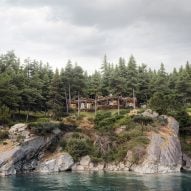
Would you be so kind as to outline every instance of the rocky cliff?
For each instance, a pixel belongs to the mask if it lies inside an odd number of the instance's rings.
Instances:
[[[143,114],[153,118],[161,117],[168,122],[157,130],[157,132],[153,131],[148,131],[148,137],[150,141],[145,151],[144,157],[139,161],[135,163],[133,159],[133,152],[135,151],[128,150],[126,156],[122,162],[113,162],[107,163],[103,162],[93,163],[90,156],[85,156],[80,159],[79,162],[74,162],[72,156],[66,152],[63,152],[58,149],[56,153],[46,156],[47,150],[54,140],[63,134],[59,129],[55,129],[52,133],[47,136],[39,136],[32,134],[25,124],[18,124],[10,128],[9,132],[10,136],[10,142],[11,146],[5,146],[5,150],[0,150],[0,175],[11,175],[15,174],[35,171],[44,173],[55,172],[70,170],[77,171],[84,171],[86,170],[99,171],[103,170],[108,171],[132,171],[140,173],[165,173],[178,172],[182,169],[191,170],[191,159],[187,155],[182,153],[178,135],[179,129],[179,124],[174,118],[165,116],[158,116],[158,114],[148,111]]]
[[[148,145],[146,157],[141,165],[133,166],[132,165],[132,170],[136,172],[145,173],[162,173],[175,172],[179,172],[182,166],[182,154],[181,147],[178,135],[179,130],[179,126],[177,121],[173,118],[168,116],[167,121],[168,119],[168,124],[162,128],[160,130],[158,133],[152,132],[150,136],[150,144]]]
[[[36,136],[32,134],[29,133],[31,132],[27,129],[27,125],[23,124],[18,124],[14,126],[9,130],[12,147],[8,150],[6,150],[0,153],[0,175],[10,175],[18,173],[29,172],[33,170],[35,170],[38,165],[38,162],[42,156],[44,152],[52,142],[57,136],[59,132],[57,132],[45,137],[43,136]]]

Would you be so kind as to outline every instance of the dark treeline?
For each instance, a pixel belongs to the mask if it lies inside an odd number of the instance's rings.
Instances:
[[[146,64],[138,65],[132,55],[127,62],[124,58],[120,58],[117,64],[108,63],[106,56],[104,58],[101,69],[90,75],[79,66],[68,61],[67,65],[59,71],[59,70],[53,71],[49,65],[35,60],[26,59],[22,65],[20,59],[11,51],[0,56],[0,110],[1,122],[7,114],[14,117],[14,113],[22,111],[28,113],[31,111],[41,111],[46,112],[50,111],[55,116],[62,116],[67,110],[66,104],[68,100],[77,98],[77,96],[94,98],[97,96],[107,96],[111,94],[118,96],[132,96],[134,90],[136,96],[139,104],[144,104],[149,103],[151,107],[161,113],[173,112],[175,110],[191,103],[191,65],[187,62],[185,66],[178,69],[174,69],[172,73],[166,73],[163,63],[158,71],[148,69]]]

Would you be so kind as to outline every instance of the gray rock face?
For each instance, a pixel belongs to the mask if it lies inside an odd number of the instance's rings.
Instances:
[[[76,163],[72,166],[72,170],[75,171],[100,171],[104,170],[104,165],[105,167],[104,163],[100,163],[96,164],[92,163],[91,160],[90,156],[87,155],[87,156],[82,157],[80,161],[77,163]]]
[[[149,145],[147,149],[147,155],[144,161],[141,165],[134,165],[132,168],[133,171],[143,173],[162,173],[175,172],[179,172],[181,168],[182,164],[182,155],[180,142],[178,137],[178,133],[179,127],[178,123],[174,118],[170,117],[169,119],[168,117],[168,125],[166,128],[167,132],[165,134],[161,132],[159,133],[152,133],[151,140]]]
[[[80,165],[84,166],[88,166],[90,164],[91,160],[90,156],[87,155],[87,156],[82,157],[80,161]]]
[[[45,173],[56,172],[64,171],[69,170],[70,170],[72,166],[74,163],[73,158],[67,153],[63,153],[63,154],[50,160],[42,162],[37,169],[37,171]]]
[[[16,141],[17,141],[19,138],[21,142],[21,138],[22,140],[23,142],[25,138],[26,139],[30,138],[31,134],[30,136],[30,133],[27,128],[27,125],[22,123],[18,123],[20,124],[16,124],[10,128],[9,132],[9,136],[11,140]]]
[[[24,172],[29,172],[34,170],[45,173],[56,172],[63,171],[71,169],[75,171],[119,171],[132,171],[140,173],[162,173],[179,172],[182,166],[187,170],[191,170],[191,160],[186,154],[182,154],[180,142],[178,136],[179,128],[179,124],[175,119],[171,117],[163,116],[168,123],[160,128],[159,132],[152,132],[149,136],[150,142],[146,150],[146,154],[139,164],[134,164],[133,157],[133,151],[128,151],[126,156],[123,162],[114,163],[102,163],[94,164],[91,160],[90,156],[86,156],[82,157],[80,161],[74,164],[73,158],[67,153],[61,153],[53,157],[49,160],[41,161],[44,153],[52,142],[62,133],[59,129],[55,129],[53,133],[49,136],[45,137],[32,135],[28,130],[26,124],[18,124],[12,127],[9,132],[10,133],[10,137],[13,141],[17,141],[18,136],[22,135],[23,139],[21,145],[15,144],[14,148],[8,151],[2,152],[0,154],[0,175],[11,175]],[[159,119],[158,114],[149,110],[143,113],[146,116]],[[120,131],[115,133],[123,133],[120,128]]]
[[[17,146],[16,146],[11,150],[0,153],[0,175],[7,176],[5,175],[10,175],[23,172],[28,172],[35,169],[37,167],[39,158],[40,158],[42,152],[51,144],[55,137],[55,135],[53,134],[47,137],[38,136],[24,137],[21,145]],[[19,132],[22,136],[23,131],[25,134],[28,130],[25,128],[28,127],[24,124],[17,124],[10,129],[10,134],[11,138],[16,139],[16,136],[19,136]],[[30,133],[29,131],[27,135],[31,134]]]

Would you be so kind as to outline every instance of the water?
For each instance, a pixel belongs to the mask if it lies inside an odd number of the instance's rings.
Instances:
[[[64,172],[66,173],[50,174],[36,174],[24,175],[8,177],[0,177],[0,191],[51,191],[49,190],[58,191],[191,191],[191,174],[187,173],[183,173],[163,175],[140,175],[128,173],[103,173],[83,172],[79,173],[73,172]]]

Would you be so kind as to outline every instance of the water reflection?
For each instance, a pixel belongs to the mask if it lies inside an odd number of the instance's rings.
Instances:
[[[65,172],[67,173],[47,174],[34,174],[0,178],[0,191],[47,191],[51,190],[60,191],[106,191],[148,191],[152,190],[163,191],[191,191],[191,186],[190,184],[191,180],[191,174],[184,174],[158,175],[140,175],[129,173],[122,173],[86,172],[81,172],[76,173],[72,172]]]

